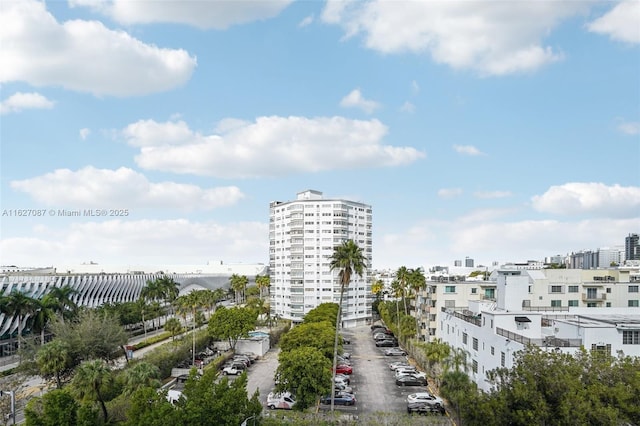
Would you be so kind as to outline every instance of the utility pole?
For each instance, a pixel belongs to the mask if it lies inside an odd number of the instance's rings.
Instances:
[[[4,391],[0,390],[0,397],[5,396],[3,395],[8,394],[10,396],[11,400],[11,410],[12,424],[15,425],[16,423],[15,399],[15,392],[13,391]]]

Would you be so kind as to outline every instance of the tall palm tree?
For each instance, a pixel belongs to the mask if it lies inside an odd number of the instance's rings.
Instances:
[[[72,381],[72,385],[79,398],[97,401],[101,407],[105,424],[108,420],[108,414],[103,394],[104,389],[110,384],[113,379],[112,372],[103,360],[94,360],[84,362],[77,367]]]
[[[178,308],[178,311],[182,313],[184,318],[186,319],[186,314],[191,312],[193,325],[192,330],[192,365],[195,365],[195,340],[196,318],[196,314],[200,308],[204,306],[203,300],[203,290],[195,290],[185,295],[181,296],[176,299],[176,304]]]
[[[405,266],[401,266],[396,273],[396,279],[399,283],[400,287],[402,290],[402,297],[406,316],[408,313],[405,295],[409,288],[410,275],[411,273],[409,269]]]
[[[426,279],[423,272],[421,268],[410,269],[409,280],[409,287],[413,294],[414,306],[414,313],[416,324],[416,335],[419,336],[419,326],[418,303],[418,291],[419,291],[426,286]]]
[[[361,276],[366,268],[366,259],[360,247],[352,240],[348,240],[339,245],[334,248],[334,252],[331,257],[330,266],[331,271],[339,270],[338,274],[340,285],[340,293],[338,309],[336,317],[335,338],[333,356],[333,365],[331,389],[331,411],[334,411],[335,381],[339,333],[341,321],[341,314],[344,292],[351,282],[351,278],[354,273]]]
[[[396,311],[396,321],[397,331],[400,335],[400,317],[399,306],[400,302],[399,299],[403,293],[403,289],[401,283],[396,279],[394,279],[391,284],[391,288],[392,294],[395,299]]]
[[[255,280],[257,286],[260,292],[259,295],[262,300],[263,290],[263,289],[271,287],[270,286],[270,276],[268,275],[256,275]]]
[[[72,318],[77,314],[78,308],[77,304],[73,300],[73,296],[77,295],[78,291],[68,285],[61,287],[51,287],[45,296],[50,298],[54,307],[54,312],[61,314],[63,322]]]
[[[23,337],[23,331],[29,316],[35,313],[37,300],[17,290],[13,290],[9,295],[0,297],[0,307],[5,314],[9,317],[16,316],[18,323],[18,350],[21,350],[21,341]]]
[[[248,283],[248,278],[243,275],[241,276],[237,274],[233,274],[230,278],[230,287],[234,290],[235,294],[236,304],[240,304],[241,295],[243,295]]]
[[[52,318],[54,318],[57,312],[55,312],[57,305],[56,301],[48,294],[47,294],[40,299],[34,299],[35,312],[34,313],[32,327],[34,331],[40,333],[41,346],[45,344],[45,332]]]

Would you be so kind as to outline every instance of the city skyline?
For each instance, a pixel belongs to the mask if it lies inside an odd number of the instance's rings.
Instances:
[[[308,189],[321,191],[327,197],[369,204],[373,211],[373,268],[381,269],[452,264],[469,256],[478,265],[536,260],[577,251],[624,245],[626,235],[640,232],[640,53],[640,2],[445,2],[427,1],[397,2],[203,1],[167,2],[89,1],[49,2],[25,1],[0,2],[0,88],[1,181],[0,186],[0,264],[38,267],[96,262],[100,264],[144,264],[269,263],[269,204]]]

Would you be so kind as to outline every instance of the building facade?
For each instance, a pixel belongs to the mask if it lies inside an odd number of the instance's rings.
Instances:
[[[640,260],[640,237],[638,233],[633,233],[625,237],[625,260],[627,261]]]
[[[255,275],[267,275],[268,267],[263,264],[226,264],[222,262],[215,262],[204,265],[144,265],[126,266],[104,265],[93,263],[87,264],[35,269],[8,267],[3,267],[0,276],[0,295],[7,296],[16,291],[35,299],[41,299],[51,288],[68,286],[76,292],[70,298],[77,306],[95,308],[107,303],[133,302],[139,299],[141,291],[148,282],[166,276],[173,279],[178,285],[179,294],[185,294],[193,290],[225,288],[229,290],[231,274],[246,275],[250,285],[255,282]],[[10,355],[14,353],[17,346],[17,336],[20,318],[0,312],[0,356]],[[22,321],[27,324],[31,319],[28,314]]]
[[[489,372],[501,367],[512,368],[516,354],[528,345],[535,345],[547,351],[559,351],[574,354],[582,348],[595,351],[602,351],[611,355],[640,356],[640,310],[633,308],[569,308],[564,311],[530,309],[523,309],[523,302],[529,299],[531,280],[526,270],[505,269],[497,272],[495,301],[486,300],[470,301],[467,307],[453,308],[441,308],[442,313],[437,324],[442,341],[466,354],[466,364],[470,371],[469,377],[483,390],[489,391],[494,388]]]
[[[526,289],[518,301],[520,310],[548,312],[565,312],[572,308],[636,308],[640,306],[640,268],[612,268],[592,270],[572,269],[520,269],[514,264],[504,269],[519,271],[519,278],[527,281]],[[417,296],[418,335],[420,340],[427,341],[442,337],[441,330],[438,326],[444,308],[458,311],[467,309],[470,303],[483,302],[497,304],[497,286],[499,273],[496,269],[487,280],[479,280],[462,279],[458,276],[427,274],[427,285]]]
[[[351,239],[361,248],[367,263],[362,276],[353,273],[349,286],[344,295],[342,310],[343,326],[347,327],[368,323],[371,317],[372,218],[372,206],[363,203],[339,199],[324,199],[321,191],[307,190],[297,194],[296,200],[284,202],[276,201],[270,203],[270,218],[269,239],[270,243],[269,264],[271,287],[270,299],[271,315],[301,323],[305,314],[322,303],[331,302],[338,303],[340,293],[339,270],[330,270],[330,263],[335,247]]]

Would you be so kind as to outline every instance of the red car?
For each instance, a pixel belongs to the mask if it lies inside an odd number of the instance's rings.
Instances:
[[[352,374],[352,367],[347,365],[338,365],[336,368],[336,373],[339,374],[345,374],[349,375]]]

